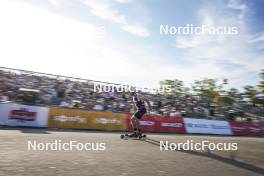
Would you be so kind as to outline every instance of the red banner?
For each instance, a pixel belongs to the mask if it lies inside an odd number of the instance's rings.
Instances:
[[[263,131],[261,125],[259,124],[248,123],[247,125],[249,134],[250,135],[256,136],[263,135]]]
[[[263,132],[260,124],[258,124],[247,122],[240,122],[232,121],[234,122],[230,122],[230,125],[233,132],[233,135],[242,136],[250,135],[251,136],[256,136],[263,135]]]
[[[185,127],[184,125],[183,118],[167,117],[163,117],[147,115],[144,115],[140,121],[140,128],[141,128],[143,132],[161,132],[180,133],[185,133]],[[130,121],[131,115],[128,115],[128,121],[127,119],[128,126],[128,130],[131,131],[132,131],[132,127]]]
[[[159,132],[163,132],[180,133],[184,133],[186,132],[184,124],[183,118],[167,117],[158,117],[156,118],[157,122],[157,131]]]

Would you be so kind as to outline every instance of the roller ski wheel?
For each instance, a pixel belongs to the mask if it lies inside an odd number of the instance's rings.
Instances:
[[[129,134],[127,133],[123,134],[121,134],[120,137],[122,139],[127,139],[129,136]]]
[[[121,139],[124,139],[125,137],[124,133],[123,135],[122,133],[120,136]]]
[[[145,139],[147,136],[145,134],[141,134],[137,137],[140,139]]]

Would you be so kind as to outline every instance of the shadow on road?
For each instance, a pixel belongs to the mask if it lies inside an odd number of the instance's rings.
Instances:
[[[228,164],[244,169],[251,171],[255,173],[262,174],[264,174],[264,169],[247,163],[231,158],[222,157],[222,156],[208,152],[202,152],[190,150],[184,150],[178,149],[180,150],[174,150],[177,152],[181,152],[193,155],[210,158],[224,163]],[[143,141],[153,145],[160,146],[160,141],[154,140],[149,138],[145,138],[147,139]]]

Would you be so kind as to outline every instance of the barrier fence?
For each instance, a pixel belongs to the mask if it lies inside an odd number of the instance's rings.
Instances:
[[[183,118],[165,117],[156,116],[144,115],[140,121],[140,126],[143,132],[159,132],[178,133],[186,133],[184,125]],[[132,126],[130,122],[130,119],[132,115],[131,114],[127,116],[127,126],[129,131],[132,131]]]
[[[47,127],[47,121],[49,108],[45,107],[32,106],[13,103],[10,103],[6,104],[0,104],[0,124],[10,126],[19,126],[38,127]]]
[[[130,122],[131,114],[125,114],[106,112],[100,112],[83,110],[60,108],[52,108],[35,106],[23,105],[15,103],[9,103],[5,104],[0,104],[0,125],[13,126],[42,127],[68,128],[77,129],[92,129],[108,131],[131,131],[132,127]],[[264,127],[263,123],[238,122],[232,121],[233,122],[224,121],[200,119],[172,117],[163,117],[150,115],[146,115],[139,121],[143,132],[153,132],[176,133],[203,134],[233,135],[238,136],[257,136],[264,135]]]
[[[233,132],[234,135],[239,136],[243,136],[250,135],[255,136],[264,135],[264,128],[260,126],[262,125],[261,124],[257,124],[244,122],[238,122],[232,121],[234,122],[230,122],[231,128]]]
[[[214,134],[227,135],[231,135],[233,134],[231,130],[230,124],[226,121],[211,120],[201,119],[184,118],[184,123],[186,127],[186,131],[187,133],[204,134]]]
[[[126,120],[127,118],[125,114],[120,114],[108,112],[99,112],[82,110],[72,109],[50,108],[49,112],[48,123],[48,127],[65,128],[89,129],[93,129],[111,131],[117,130],[120,131],[125,131],[127,128]]]

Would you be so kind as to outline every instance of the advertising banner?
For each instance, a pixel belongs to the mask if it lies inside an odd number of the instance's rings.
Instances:
[[[172,117],[157,117],[156,120],[157,122],[156,131],[160,132],[164,132],[179,133],[186,133],[185,127],[184,123],[183,118],[179,117],[178,118]]]
[[[228,122],[227,121],[209,120],[204,119],[200,119],[184,118],[184,121],[187,133],[206,134],[211,134],[228,135],[232,135],[232,131],[230,126]]]
[[[183,118],[166,117],[154,116],[148,115],[144,115],[140,121],[140,128],[141,128],[143,132],[162,132],[181,133],[185,133],[185,129],[183,121]],[[132,131],[132,126],[130,121],[131,115],[132,114],[128,115],[128,130],[131,131]]]
[[[0,104],[0,122],[2,125],[13,126],[19,126],[38,127],[47,127],[48,108],[44,107],[33,106],[17,104],[15,103],[9,103],[7,104]]]
[[[5,112],[7,110],[5,110],[8,105],[9,104],[0,104],[0,125],[5,125],[5,123],[7,115],[5,115],[9,113]]]
[[[156,127],[157,123],[154,117],[149,115],[145,115],[141,118],[140,123],[140,128],[141,128],[143,132],[156,132]],[[132,129],[131,120],[132,114],[128,114],[130,115],[127,115],[127,122],[128,130],[130,131],[134,130]]]
[[[263,132],[260,124],[258,123],[247,123],[247,126],[249,135],[256,136],[263,135]]]
[[[123,131],[127,129],[126,115],[124,114],[115,113],[107,112],[100,112],[83,110],[71,109],[54,108],[50,108],[48,122],[48,127],[65,128],[87,129],[96,129],[109,131],[118,130]]]
[[[257,123],[245,122],[231,121],[233,122],[229,122],[234,135],[240,136],[244,136],[248,135],[255,136],[263,135],[263,131],[261,125],[262,124]]]
[[[249,132],[247,127],[246,124],[247,123],[233,121],[231,122],[229,122],[233,133],[233,135],[240,136],[248,135],[248,131]]]

